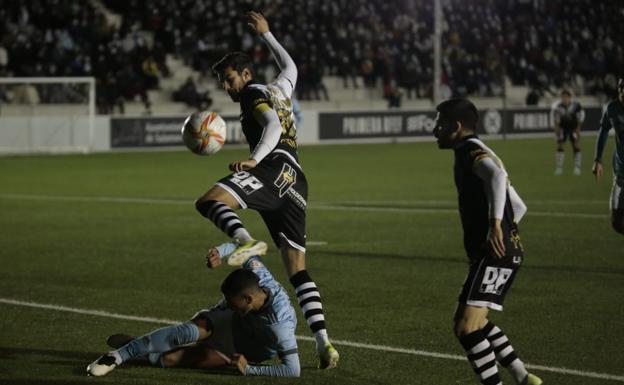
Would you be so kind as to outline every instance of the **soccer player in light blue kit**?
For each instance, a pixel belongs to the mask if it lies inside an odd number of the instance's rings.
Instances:
[[[102,356],[87,367],[88,375],[104,376],[123,362],[134,359],[148,359],[152,364],[164,367],[184,367],[208,369],[215,369],[233,365],[245,376],[300,377],[300,365],[295,335],[296,315],[285,290],[273,277],[258,256],[253,256],[238,269],[229,274],[220,286],[225,300],[210,309],[198,312],[190,321],[176,325],[158,329],[139,338],[134,338],[120,334],[109,337],[108,344],[119,348]],[[230,253],[238,246],[232,242],[210,249],[207,259],[207,266],[214,267],[220,266],[222,256]],[[256,364],[279,356],[280,363],[273,365],[260,365]]]
[[[602,116],[600,123],[600,130],[597,139],[594,164],[592,169],[597,181],[603,174],[602,157],[606,143],[608,138],[609,130],[613,128],[615,132],[616,148],[613,157],[613,172],[614,176],[610,202],[611,216],[611,221],[613,229],[620,234],[624,235],[624,75],[619,77],[617,86],[618,92],[618,97],[607,104]]]

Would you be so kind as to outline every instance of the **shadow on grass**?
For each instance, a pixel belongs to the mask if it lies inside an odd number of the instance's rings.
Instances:
[[[39,348],[5,347],[0,347],[0,363],[8,364],[12,361],[24,361],[23,356],[31,356],[33,362],[55,366],[67,366],[71,367],[71,375],[78,377],[82,377],[83,379],[70,380],[44,379],[4,379],[8,373],[4,370],[0,370],[0,385],[8,384],[21,385],[29,384],[52,385],[62,384],[73,385],[89,384],[93,385],[93,379],[88,378],[86,372],[86,366],[92,362],[100,356],[103,352],[95,352],[73,351]],[[181,368],[175,368],[167,369],[168,372],[181,370],[188,371],[202,372],[210,375],[227,376],[239,376],[237,369],[229,368],[209,370]],[[138,360],[125,363],[116,370],[124,370],[125,368],[140,367],[152,367],[156,370],[163,370],[162,368],[154,367],[146,361],[140,361]]]
[[[382,253],[360,252],[330,251],[318,250],[313,252],[316,255],[337,256],[360,259],[377,259],[418,262],[419,261],[440,263],[449,264],[458,264],[468,266],[468,259],[465,257],[437,257],[417,255],[406,255]],[[521,269],[525,269],[541,271],[572,272],[570,273],[624,275],[624,269],[620,269],[608,267],[592,266],[577,266],[567,265],[563,266],[551,265],[537,265],[529,263],[525,261]]]

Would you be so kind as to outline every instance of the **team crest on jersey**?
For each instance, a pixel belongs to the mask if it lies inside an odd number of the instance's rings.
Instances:
[[[479,292],[487,294],[491,294],[500,295],[504,289],[505,285],[513,273],[513,269],[490,267],[486,267],[481,285],[479,289]]]
[[[296,183],[297,173],[293,167],[286,163],[284,163],[281,171],[279,175],[275,181],[274,180],[274,185],[279,188],[279,198],[283,197],[290,188]]]
[[[511,230],[510,239],[516,249],[521,249],[519,250],[524,251],[523,248],[523,246],[519,235],[517,231],[518,230],[513,229],[515,230]]]
[[[254,259],[249,263],[249,267],[252,269],[257,269],[262,268],[265,266],[259,261]]]
[[[249,195],[263,187],[263,184],[256,177],[245,171],[244,171],[233,174],[230,178],[231,181],[238,186],[248,195]]]

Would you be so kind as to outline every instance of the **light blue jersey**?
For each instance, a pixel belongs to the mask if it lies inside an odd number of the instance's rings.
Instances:
[[[258,257],[252,257],[243,264],[243,268],[251,270],[260,278],[259,286],[269,291],[269,297],[265,305],[259,310],[242,316],[235,314],[233,318],[232,327],[235,349],[251,362],[257,363],[278,357],[282,363],[275,365],[248,365],[245,374],[250,375],[277,376],[298,376],[300,372],[300,366],[295,332],[297,320],[296,315],[286,291],[274,278]]]
[[[614,99],[606,105],[600,123],[600,129],[596,145],[595,160],[601,163],[604,150],[610,129],[614,129],[615,133],[616,147],[613,158],[613,165],[614,175],[619,178],[624,178],[624,106],[619,99]]]

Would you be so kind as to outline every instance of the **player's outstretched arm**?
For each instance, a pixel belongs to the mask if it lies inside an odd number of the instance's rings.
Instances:
[[[251,376],[261,376],[284,377],[300,377],[300,361],[297,353],[293,353],[281,357],[280,359],[281,363],[272,365],[251,365],[247,364],[242,371],[239,365],[238,367],[244,375]]]
[[[262,14],[252,11],[247,14],[248,18],[248,24],[252,30],[262,37],[274,57],[281,72],[278,76],[278,81],[283,79],[287,80],[287,84],[284,83],[280,84],[289,98],[290,98],[295,87],[298,73],[296,64],[288,53],[275,38],[271,32],[270,32],[268,23]]]

